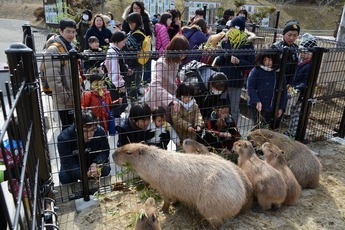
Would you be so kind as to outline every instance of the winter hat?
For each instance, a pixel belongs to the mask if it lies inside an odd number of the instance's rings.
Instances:
[[[244,31],[245,27],[245,17],[243,16],[237,16],[233,18],[230,23],[230,27],[234,27],[240,30],[240,31]]]
[[[308,33],[305,33],[304,35],[303,33],[300,44],[300,48],[305,48],[309,50],[310,50],[314,47],[318,45],[317,44],[315,37]]]
[[[93,19],[92,18],[92,12],[88,9],[85,10],[81,13],[83,14],[87,14],[89,16],[89,20]]]
[[[284,27],[283,34],[283,35],[289,31],[297,31],[299,35],[300,31],[300,28],[299,21],[295,20],[290,20],[288,21],[287,21]]]

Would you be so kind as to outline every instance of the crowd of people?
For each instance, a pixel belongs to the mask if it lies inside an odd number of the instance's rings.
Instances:
[[[186,26],[181,26],[181,12],[176,8],[155,16],[152,21],[142,2],[134,1],[122,14],[123,22],[118,24],[110,12],[106,15],[98,14],[93,16],[91,10],[84,10],[79,24],[70,19],[60,19],[59,35],[51,36],[46,44],[45,54],[61,53],[61,48],[67,53],[74,48],[79,50],[83,55],[80,66],[82,75],[80,79],[82,92],[81,103],[83,122],[84,140],[90,151],[88,177],[109,175],[109,144],[106,136],[118,134],[118,147],[129,143],[143,142],[166,149],[171,140],[179,150],[185,139],[193,139],[215,148],[231,150],[233,143],[241,136],[236,126],[240,116],[240,101],[242,88],[246,86],[248,93],[248,105],[253,123],[262,122],[272,129],[278,129],[281,119],[294,116],[286,134],[293,136],[296,129],[296,117],[307,81],[313,49],[316,45],[316,39],[310,34],[304,34],[299,47],[296,43],[301,29],[297,20],[288,21],[284,27],[282,41],[271,44],[270,48],[280,50],[286,47],[290,48],[281,89],[279,89],[280,65],[280,54],[271,54],[256,52],[248,31],[246,31],[247,12],[242,10],[237,13],[230,9],[226,9],[217,29],[217,33],[213,35],[204,17],[204,12],[200,9]],[[61,157],[60,178],[61,183],[70,183],[81,179],[80,169],[76,148],[76,127],[74,123],[74,102],[68,61],[54,61],[45,65],[46,82],[52,90],[54,108],[58,111],[63,130],[58,139],[58,149]],[[135,55],[141,49],[146,36],[155,36],[155,48],[159,55],[157,59],[141,65]],[[243,53],[230,55],[219,55],[204,63],[201,53],[196,55],[189,51],[202,49],[207,42],[213,43],[214,49],[244,51]],[[179,75],[182,67],[197,63],[194,79]],[[197,70],[206,65],[210,72],[203,75]],[[278,113],[274,114],[274,100],[279,97]],[[77,46],[72,44],[76,36]],[[290,92],[297,92],[297,96]],[[101,165],[101,170],[96,169]]]

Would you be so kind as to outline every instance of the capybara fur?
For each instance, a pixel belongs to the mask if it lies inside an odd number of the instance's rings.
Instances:
[[[245,140],[241,140],[234,143],[233,150],[239,154],[238,163],[239,167],[243,170],[252,184],[254,192],[254,195],[257,199],[260,206],[262,210],[266,210],[271,209],[274,204],[274,207],[278,207],[282,204],[285,199],[286,195],[286,186],[282,174],[264,161],[260,160],[256,154],[254,149],[250,142]]]
[[[253,131],[248,134],[248,140],[253,141],[257,145],[261,146],[264,142],[269,142],[276,145],[280,149],[284,152],[284,158],[288,161],[288,166],[291,170],[300,185],[301,185],[302,189],[307,188],[315,188],[319,185],[319,181],[322,168],[321,163],[308,147],[304,144],[300,142],[294,140],[283,134],[266,129],[258,129]]]
[[[155,200],[151,197],[149,197],[145,202],[137,218],[134,230],[161,230],[161,227],[157,218],[156,211],[156,205]]]
[[[221,157],[220,155],[214,154],[210,152],[209,151],[206,146],[201,143],[191,139],[185,139],[182,146],[184,151],[184,152],[192,154],[203,154],[216,156]],[[246,190],[246,202],[244,206],[242,207],[241,212],[242,213],[249,211],[252,206],[253,200],[253,188],[251,183],[247,177],[241,169],[236,165],[234,165],[244,184],[244,186]],[[230,161],[229,162],[230,164],[234,164]]]
[[[112,156],[116,164],[123,166],[128,164],[139,176],[159,192],[164,202],[162,209],[163,212],[168,212],[171,201],[182,201],[197,208],[200,214],[211,223],[210,224],[217,228],[224,224],[225,219],[237,216],[246,201],[244,184],[235,166],[224,159],[215,156],[192,154],[183,154],[161,149],[154,146],[150,146],[140,143],[132,143],[116,149]]]
[[[265,142],[262,146],[262,150],[264,154],[265,158],[265,161],[279,171],[282,175],[286,184],[287,188],[287,192],[286,197],[283,203],[283,204],[288,205],[293,205],[297,204],[301,190],[301,187],[292,172],[289,168],[287,162],[283,156],[284,152],[281,150],[275,145],[271,143],[267,142]]]

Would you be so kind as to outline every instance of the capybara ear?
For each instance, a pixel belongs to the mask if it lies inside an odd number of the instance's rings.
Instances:
[[[144,144],[145,144],[145,141],[142,141],[139,143]]]

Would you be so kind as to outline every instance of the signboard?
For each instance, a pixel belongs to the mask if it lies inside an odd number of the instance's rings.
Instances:
[[[190,2],[186,2],[186,7],[188,7],[188,20],[194,16],[197,9],[204,9],[204,6],[208,7],[207,8],[207,12],[210,9],[214,9],[220,6],[220,3],[214,2],[199,2],[194,1]],[[205,14],[208,15],[208,13]],[[207,17],[206,20],[208,20]]]
[[[60,18],[63,13],[63,8],[64,10],[63,4],[64,0],[45,0],[44,2],[45,18],[46,24],[49,25],[55,26],[59,24],[59,17],[60,15]]]

